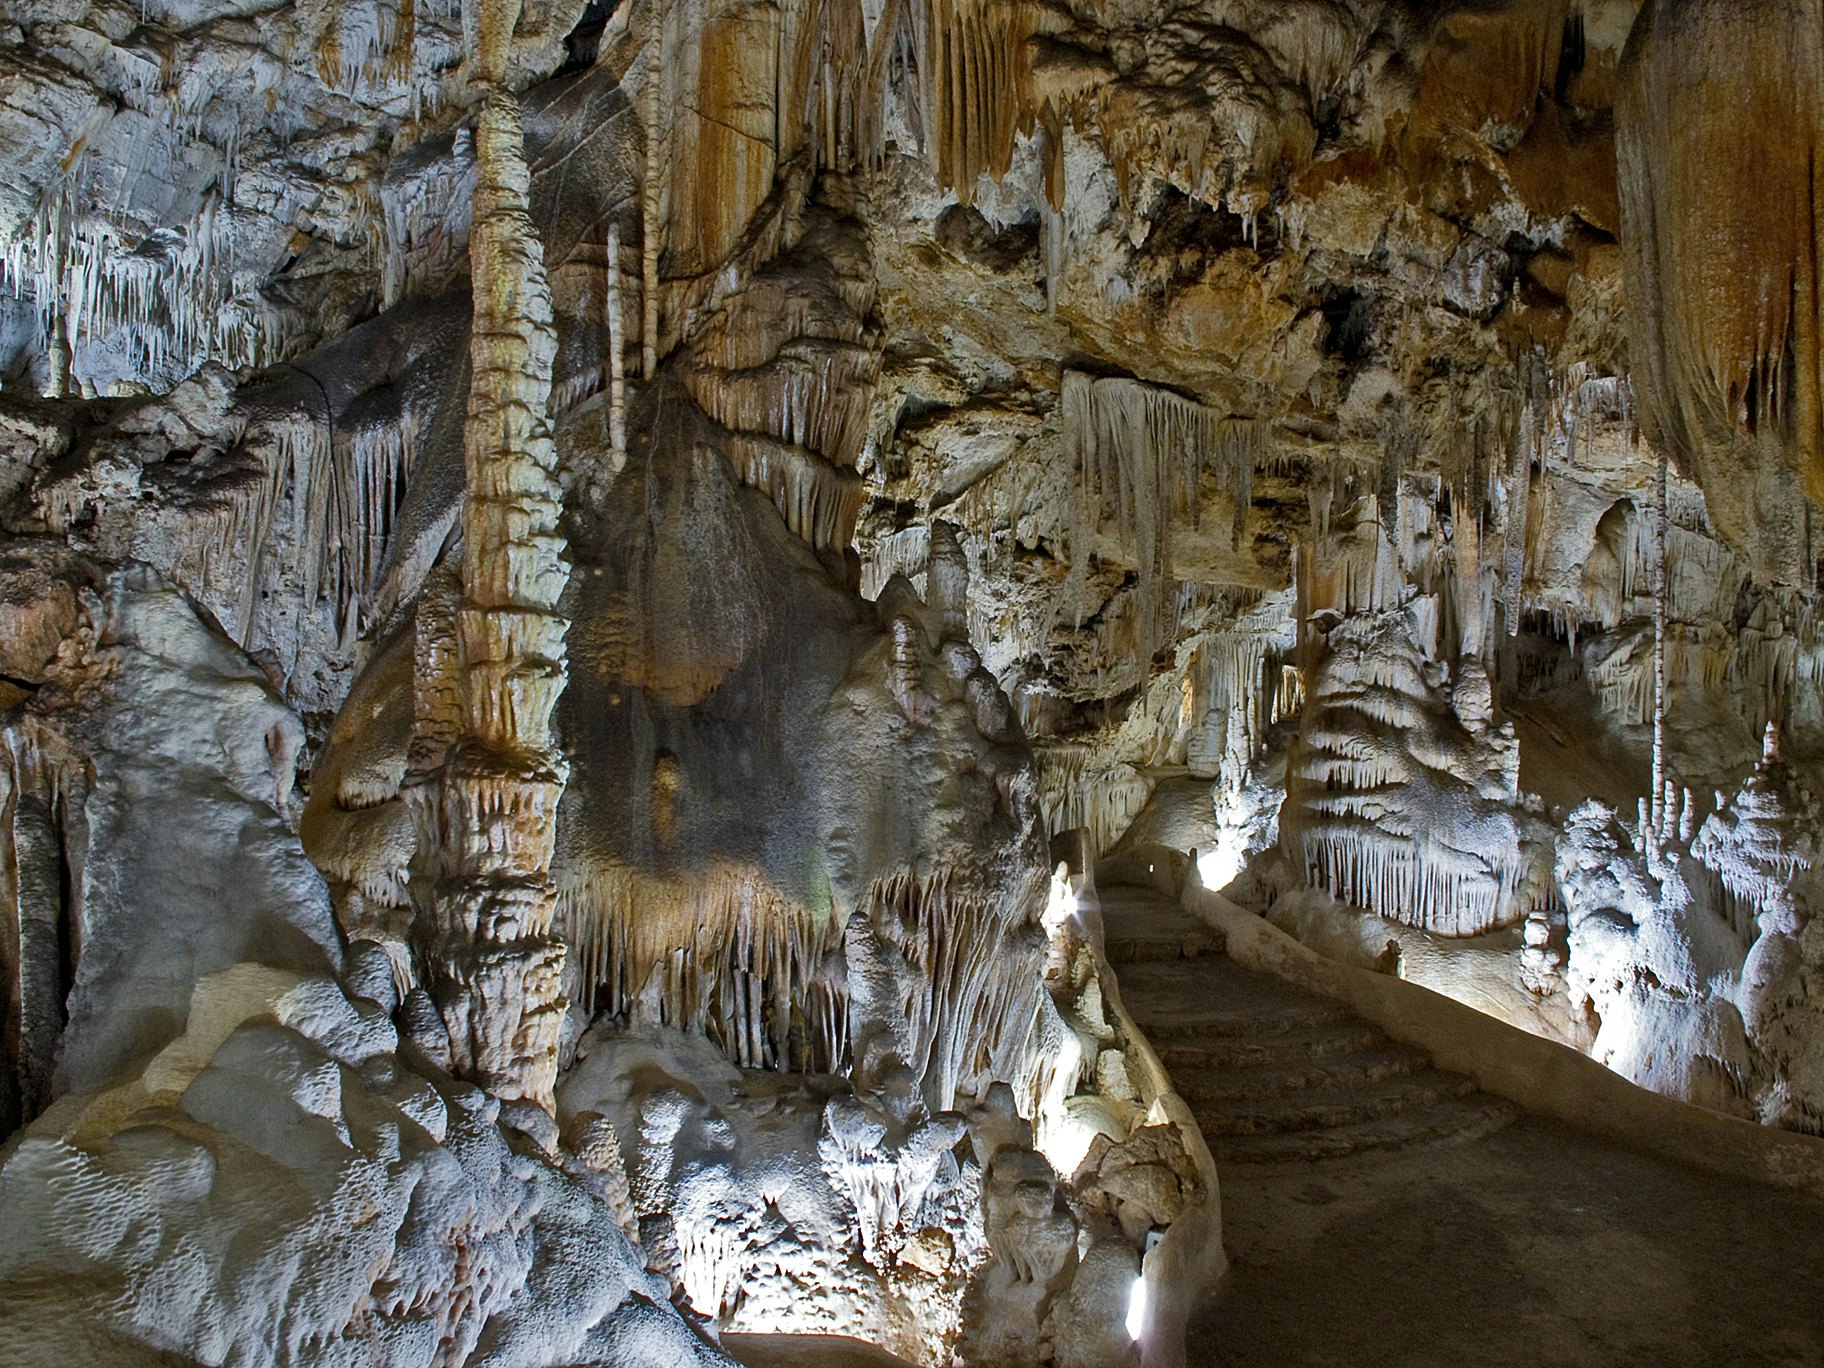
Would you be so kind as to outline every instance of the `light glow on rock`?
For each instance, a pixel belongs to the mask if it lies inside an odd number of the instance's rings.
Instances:
[[[1199,878],[1203,887],[1213,890],[1221,890],[1233,882],[1243,867],[1245,852],[1238,833],[1223,831],[1214,847],[1198,853],[1197,860]]]
[[[1144,1332],[1147,1312],[1147,1287],[1144,1275],[1135,1277],[1130,1289],[1125,1320],[1125,1326],[1131,1341],[1139,1342]]]

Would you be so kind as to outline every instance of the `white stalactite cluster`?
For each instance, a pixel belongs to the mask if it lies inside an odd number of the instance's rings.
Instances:
[[[1149,659],[1165,634],[1166,593],[1173,583],[1172,524],[1180,514],[1195,522],[1200,518],[1204,474],[1211,474],[1234,507],[1235,541],[1239,544],[1245,529],[1255,468],[1262,460],[1262,426],[1252,418],[1233,418],[1166,390],[1134,381],[1064,372],[1060,418],[1070,441],[1081,493],[1070,531],[1072,574],[1086,576],[1097,549],[1096,535],[1105,517],[1113,523],[1119,555],[1133,557],[1138,574],[1133,645],[1141,659]]]
[[[728,869],[680,886],[622,871],[561,890],[557,926],[572,951],[583,1007],[628,1023],[700,1030],[739,1067],[828,1073],[842,1071],[849,1057],[849,1003],[843,974],[831,970],[828,957],[841,943],[842,927],[796,906],[749,871]],[[694,929],[681,945],[677,929],[688,922]]]

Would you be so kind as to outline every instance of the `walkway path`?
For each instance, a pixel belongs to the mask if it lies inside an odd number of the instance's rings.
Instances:
[[[1151,891],[1115,889],[1102,902],[1108,955],[1117,970],[1123,1001],[1159,1053],[1178,1091],[1192,1108],[1219,1166],[1319,1159],[1487,1134],[1513,1119],[1513,1107],[1478,1093],[1469,1078],[1437,1070],[1423,1052],[1398,1043],[1336,1003],[1229,961],[1211,930]]]
[[[1221,1170],[1224,1231],[1233,1269],[1189,1334],[1192,1368],[1638,1368],[1824,1368],[1824,1207],[1792,1195],[1672,1166],[1513,1111],[1324,1000],[1244,970],[1223,956],[1218,940],[1169,901],[1142,890],[1107,889],[1103,905],[1108,944],[1128,1009],[1140,1020],[1202,1122]]]

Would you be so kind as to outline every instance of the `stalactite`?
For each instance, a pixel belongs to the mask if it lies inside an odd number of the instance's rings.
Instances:
[[[801,447],[734,433],[725,439],[722,447],[742,484],[765,493],[779,510],[789,529],[816,549],[840,549],[853,541],[856,523],[867,496],[866,484],[858,474],[837,467]]]
[[[1245,784],[1252,761],[1265,750],[1268,729],[1278,718],[1278,707],[1286,698],[1286,688],[1277,663],[1270,659],[1271,643],[1262,636],[1225,632],[1196,649],[1187,677],[1190,688],[1185,704],[1195,727],[1185,759],[1194,772],[1214,775],[1219,793],[1235,793]]]
[[[1235,540],[1240,541],[1251,499],[1253,474],[1264,447],[1264,425],[1251,418],[1233,418],[1164,389],[1127,379],[1093,377],[1068,369],[1062,378],[1062,421],[1071,443],[1079,486],[1070,545],[1072,575],[1087,574],[1091,536],[1104,517],[1111,514],[1123,549],[1132,548],[1137,561],[1136,647],[1142,659],[1150,659],[1165,631],[1166,587],[1172,580],[1172,521],[1180,513],[1195,522],[1200,515],[1202,475],[1210,471],[1235,502]]]
[[[786,163],[802,157],[813,167],[852,171],[874,152],[887,93],[880,66],[872,60],[864,6],[842,0],[805,0],[781,7],[776,62],[775,124],[772,142],[776,163]],[[876,53],[888,40],[884,15],[876,32]]]
[[[1091,846],[1098,851],[1109,849],[1126,830],[1152,795],[1153,781],[1133,765],[1109,762],[1087,747],[1069,743],[1046,745],[1039,752],[1038,806],[1047,833],[1054,834],[1080,828],[1087,830]]]
[[[1454,605],[1456,620],[1460,625],[1457,647],[1460,655],[1482,659],[1488,650],[1488,639],[1481,557],[1481,522],[1479,514],[1459,496],[1453,494],[1451,533],[1451,550],[1455,558]]]
[[[1370,821],[1360,820],[1298,830],[1295,839],[1306,883],[1329,890],[1335,897],[1390,919],[1452,937],[1476,936],[1525,914],[1513,906],[1528,868],[1518,857],[1501,863],[1492,878],[1487,863],[1422,838],[1416,840],[1387,834]]]
[[[1415,464],[1421,444],[1421,433],[1409,417],[1402,413],[1391,423],[1383,441],[1378,501],[1378,513],[1389,538],[1399,545],[1401,482],[1404,475]]]
[[[822,343],[810,337],[787,343],[784,350],[760,365],[712,371],[692,366],[683,377],[694,398],[717,423],[733,432],[763,433],[814,452],[838,468],[853,469],[865,440],[880,362],[879,352],[870,346]]]
[[[611,452],[617,463],[624,461],[626,453],[624,350],[625,342],[621,287],[620,240],[618,220],[611,220],[608,228],[606,273],[607,279],[606,294],[609,383],[609,432]]]
[[[1654,593],[1652,790],[1654,798],[1653,828],[1663,836],[1666,830],[1662,795],[1666,782],[1666,648],[1669,587],[1667,573],[1667,459],[1662,451],[1657,462],[1655,524],[1656,555],[1654,570]]]
[[[1024,0],[930,0],[919,50],[919,70],[924,79],[920,103],[925,114],[927,150],[939,185],[955,192],[962,203],[971,203],[978,177],[985,174],[998,181],[1011,166],[1016,137],[1033,130],[1037,103],[1032,91],[1027,42],[1039,29],[1041,8]]]
[[[566,885],[560,894],[557,925],[573,952],[572,978],[585,1009],[631,1023],[703,1030],[738,1066],[809,1072],[839,1072],[848,1060],[848,1000],[840,967],[829,962],[843,935],[838,919],[793,904],[751,869],[718,869],[683,881],[650,879],[624,867]]]
[[[951,1108],[959,1096],[982,1095],[989,1081],[1019,1078],[1030,1063],[1029,1044],[1044,988],[1034,966],[1040,957],[1037,926],[1015,920],[997,899],[970,892],[952,868],[945,866],[924,874],[904,870],[875,881],[859,912],[910,968],[895,1020],[909,1042],[908,1062],[921,1082],[926,1103],[936,1111]]]
[[[666,0],[653,0],[648,13],[647,56],[642,104],[645,114],[645,169],[642,181],[641,378],[649,381],[656,371],[659,353],[661,228],[665,211],[663,189],[665,106],[664,97],[665,39],[669,6]]]
[[[128,341],[126,350],[141,374],[178,378],[213,360],[232,370],[264,366],[282,358],[286,341],[279,317],[258,291],[266,272],[237,260],[232,208],[219,188],[206,192],[193,224],[168,251],[144,252],[102,213],[92,213],[77,180],[67,175],[42,193],[37,209],[16,235],[0,238],[0,287],[35,304],[39,347],[49,353],[54,341],[61,347],[52,373],[69,389],[68,367],[63,358],[92,343]]]
[[[1517,419],[1506,457],[1502,531],[1503,569],[1504,631],[1509,638],[1518,634],[1524,601],[1525,563],[1531,491],[1531,469],[1534,455],[1533,424],[1527,421],[1531,410],[1523,410]]]

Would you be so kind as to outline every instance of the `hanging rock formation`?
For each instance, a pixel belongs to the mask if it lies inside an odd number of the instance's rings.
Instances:
[[[1632,34],[1617,88],[1617,139],[1631,316],[1631,353],[1647,438],[1665,446],[1703,485],[1712,514],[1758,575],[1774,583],[1810,585],[1814,578],[1810,511],[1824,496],[1824,352],[1819,348],[1824,305],[1818,294],[1819,214],[1811,165],[1824,118],[1812,73],[1824,43],[1824,10],[1811,3],[1736,5],[1680,2],[1648,4]]]

